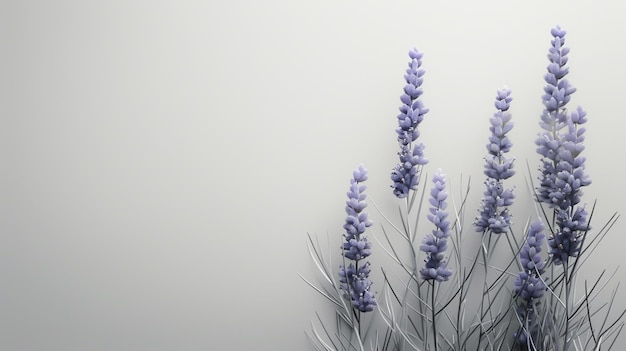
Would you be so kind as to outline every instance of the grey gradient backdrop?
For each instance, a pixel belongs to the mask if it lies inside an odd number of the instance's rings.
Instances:
[[[397,205],[390,193],[388,175],[395,162],[395,119],[408,50],[414,46],[425,52],[424,102],[431,110],[421,128],[430,164],[427,171],[442,167],[454,185],[472,175],[475,205],[480,199],[482,161],[495,90],[506,84],[513,91],[515,128],[511,135],[520,173],[516,189],[525,193],[524,164],[536,167],[533,141],[537,130],[550,27],[560,23],[569,33],[571,81],[578,89],[572,104],[581,104],[589,113],[587,147],[588,171],[594,181],[584,200],[600,199],[596,220],[606,220],[613,211],[625,212],[623,182],[626,122],[623,112],[626,51],[622,42],[626,27],[619,1],[351,1],[250,1],[3,1],[0,13],[0,350],[304,350],[309,348],[304,333],[317,310],[326,308],[323,302],[296,274],[316,277],[306,249],[306,233],[332,236],[339,245],[345,194],[352,168],[363,162],[370,171],[369,194],[387,211]],[[621,264],[624,242],[621,222],[585,269],[593,278],[602,267],[613,268]],[[514,212],[519,226],[526,221],[531,203],[520,200]],[[615,280],[625,280],[626,272],[620,270]],[[617,296],[623,307],[624,291]]]

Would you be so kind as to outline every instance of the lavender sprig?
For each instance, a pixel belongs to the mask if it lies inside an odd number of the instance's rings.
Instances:
[[[559,133],[564,128],[567,115],[566,106],[575,90],[564,77],[568,74],[569,69],[566,65],[568,58],[569,48],[563,46],[566,32],[557,26],[551,30],[552,38],[548,56],[550,63],[547,68],[548,73],[543,77],[547,84],[544,88],[545,93],[542,97],[544,110],[541,116],[540,126],[543,130],[536,140],[537,152],[543,156],[541,162],[542,166],[538,194],[539,200],[553,207],[552,196],[555,192],[556,168],[559,152],[562,142]]]
[[[540,298],[546,290],[546,286],[541,277],[545,270],[545,263],[540,254],[545,238],[543,231],[544,227],[540,220],[532,222],[528,231],[525,243],[520,252],[519,257],[522,270],[518,275],[514,283],[514,291],[524,302],[530,302],[534,299]]]
[[[361,184],[368,179],[367,170],[360,164],[353,174],[347,194],[346,209],[347,216],[343,227],[345,231],[344,236],[345,240],[342,246],[344,259],[354,261],[347,266],[344,264],[339,267],[340,287],[344,293],[344,297],[352,301],[352,306],[362,312],[372,312],[376,304],[375,296],[370,290],[372,283],[369,278],[370,270],[370,263],[361,261],[371,254],[371,244],[364,234],[367,227],[373,225],[364,209],[368,206],[364,201],[366,197],[366,185]]]
[[[511,222],[511,216],[508,207],[512,205],[514,197],[512,189],[504,189],[503,180],[507,179],[514,175],[513,165],[514,159],[504,156],[512,149],[512,144],[507,134],[513,127],[512,116],[508,111],[512,100],[509,89],[503,88],[497,92],[495,103],[497,111],[491,119],[489,142],[486,146],[488,154],[485,158],[484,174],[488,177],[485,182],[486,188],[479,211],[479,215],[474,222],[476,231],[485,233],[487,231],[497,234],[508,232]]]
[[[566,106],[576,89],[564,77],[570,72],[567,66],[569,49],[564,46],[566,32],[557,26],[551,30],[552,38],[548,55],[549,63],[544,79],[547,84],[544,88],[544,94],[542,98],[544,106],[544,110],[541,117],[540,126],[543,130],[539,135],[536,141],[538,154],[543,155],[539,190],[538,188],[539,200],[553,206],[553,195],[556,191],[556,169],[563,140],[560,134],[562,129],[567,125],[568,116]]]
[[[555,209],[556,226],[548,241],[550,252],[555,264],[560,264],[579,254],[581,238],[589,228],[587,221],[587,212],[584,207],[578,207],[582,194],[582,187],[589,185],[591,181],[585,173],[585,158],[579,154],[585,149],[583,144],[585,129],[582,125],[586,122],[586,113],[580,106],[569,114],[565,107],[575,90],[564,77],[570,72],[567,66],[569,49],[564,47],[566,31],[557,26],[550,31],[553,37],[548,56],[550,63],[547,68],[545,93],[542,99],[545,107],[540,124],[543,130],[536,141],[538,153],[542,156],[540,182],[538,189],[538,199]]]
[[[401,198],[407,197],[410,190],[416,190],[419,183],[419,178],[421,167],[429,162],[423,155],[424,145],[420,142],[416,142],[419,136],[418,125],[423,121],[424,115],[429,111],[418,98],[423,94],[421,87],[425,71],[421,67],[423,54],[415,49],[413,49],[408,52],[411,59],[408,64],[408,68],[404,77],[406,82],[401,100],[400,113],[397,117],[399,126],[396,131],[398,135],[397,138],[400,148],[398,153],[399,159],[399,163],[392,171],[391,176],[393,192],[396,197]]]
[[[545,263],[540,254],[545,237],[543,224],[538,220],[531,224],[527,234],[526,241],[519,254],[519,258],[522,269],[519,273],[514,282],[514,292],[520,302],[516,311],[522,324],[520,332],[516,333],[516,341],[521,344],[527,345],[529,337],[533,340],[539,340],[539,321],[537,320],[537,310],[539,301],[546,291],[547,287],[542,276],[545,270]]]
[[[448,219],[448,213],[445,211],[447,206],[447,196],[445,174],[441,173],[441,168],[434,175],[432,181],[434,185],[430,192],[429,202],[431,206],[429,210],[428,219],[436,226],[432,232],[425,236],[419,249],[427,254],[424,268],[419,272],[424,280],[445,281],[451,276],[452,272],[447,266],[444,255],[447,248],[447,239],[450,235],[450,222]]]

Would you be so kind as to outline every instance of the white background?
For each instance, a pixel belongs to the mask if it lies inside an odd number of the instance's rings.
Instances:
[[[526,162],[535,178],[538,159],[534,151],[551,28],[558,23],[567,30],[572,83],[578,90],[571,102],[588,110],[587,169],[594,183],[586,190],[585,203],[598,199],[597,224],[606,220],[614,210],[624,214],[623,160],[626,126],[623,111],[626,52],[622,41],[626,26],[619,1],[353,1],[349,0],[287,1],[4,1],[0,9],[0,350],[308,350],[305,334],[315,310],[329,307],[297,275],[316,278],[306,247],[306,234],[329,235],[340,245],[345,196],[351,171],[361,162],[370,170],[369,193],[384,209],[394,210],[397,203],[391,194],[389,172],[396,162],[396,116],[410,47],[424,51],[424,104],[431,109],[421,127],[430,173],[441,167],[454,185],[472,176],[473,202],[477,207],[482,189],[482,159],[496,90],[505,85],[512,89],[515,128],[511,133],[518,172],[516,225],[524,226],[528,213]],[[613,269],[622,263],[624,239],[621,221],[585,268],[592,279],[604,268]],[[614,281],[626,279],[626,271],[619,271]],[[372,219],[380,224],[381,219],[370,206]],[[623,308],[624,290],[617,295]]]

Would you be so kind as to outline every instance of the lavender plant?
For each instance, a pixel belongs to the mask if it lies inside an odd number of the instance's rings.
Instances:
[[[536,141],[537,151],[541,157],[539,183],[535,195],[540,205],[545,204],[552,211],[542,208],[549,231],[548,238],[550,277],[547,287],[548,295],[543,297],[545,301],[542,308],[533,310],[533,317],[540,321],[540,328],[534,330],[523,323],[524,333],[519,334],[531,350],[543,350],[598,349],[605,343],[605,338],[613,333],[619,334],[621,327],[615,328],[625,313],[620,314],[613,323],[606,327],[613,301],[599,307],[593,307],[604,272],[597,278],[589,291],[585,280],[585,292],[582,299],[576,295],[578,274],[583,253],[592,251],[592,247],[584,245],[590,231],[589,214],[581,202],[582,188],[592,183],[585,172],[585,158],[582,154],[585,129],[582,125],[587,122],[585,111],[579,107],[572,111],[567,111],[567,105],[576,89],[565,79],[570,70],[567,66],[569,49],[564,46],[566,32],[557,26],[551,29],[552,40],[548,55],[549,63],[544,77],[546,84],[542,98],[544,107],[540,123],[542,129]],[[615,214],[591,241],[597,244],[615,222]],[[594,319],[604,308],[606,312],[599,328],[594,325]],[[524,316],[528,321],[529,311]]]
[[[430,322],[426,316],[426,305],[419,302],[417,306],[420,322],[418,327],[410,318],[410,312],[407,307],[409,295],[414,295],[419,301],[423,301],[425,293],[422,289],[420,277],[429,274],[425,266],[421,271],[418,262],[419,254],[415,243],[418,236],[418,221],[413,225],[410,219],[421,179],[422,169],[429,162],[424,156],[424,144],[418,140],[419,135],[418,127],[428,110],[421,101],[423,77],[426,71],[422,68],[422,60],[423,54],[414,48],[408,54],[410,59],[404,77],[406,83],[400,97],[401,105],[399,109],[400,113],[397,117],[398,127],[396,131],[400,151],[398,152],[399,162],[394,168],[391,173],[393,193],[398,199],[404,200],[404,205],[400,209],[401,228],[392,225],[395,230],[401,237],[403,242],[408,248],[410,256],[409,262],[405,262],[397,253],[388,252],[408,275],[403,293],[394,291],[389,279],[385,274],[385,289],[391,289],[396,301],[400,306],[396,316],[392,302],[388,300],[385,306],[387,312],[380,312],[388,328],[385,334],[386,345],[393,349],[402,349],[407,345],[413,345],[426,342],[427,326]],[[435,255],[429,261],[435,275],[441,279],[446,276],[448,271],[440,256],[435,252],[431,252]],[[417,342],[411,336],[403,332],[409,324],[420,330]],[[432,238],[433,244],[445,246],[445,238],[437,239]],[[387,242],[391,245],[390,239],[385,231]],[[387,217],[387,223],[392,223]]]
[[[497,91],[494,104],[496,111],[490,119],[490,134],[486,148],[488,153],[485,157],[484,174],[487,178],[484,182],[485,190],[479,208],[479,213],[473,224],[476,231],[483,233],[481,247],[474,260],[475,264],[482,264],[482,297],[479,303],[477,323],[479,346],[486,338],[488,344],[495,342],[492,336],[488,335],[502,320],[506,313],[499,310],[497,314],[491,307],[504,288],[507,281],[503,271],[490,274],[489,269],[491,254],[497,251],[497,244],[501,236],[511,234],[512,218],[510,208],[513,204],[514,195],[512,188],[505,188],[504,181],[510,178],[515,174],[514,167],[514,159],[506,156],[511,150],[513,145],[508,136],[513,127],[512,116],[509,110],[512,99],[510,90],[505,87]],[[492,241],[493,234],[497,236],[496,240]],[[510,243],[513,239],[507,237]],[[514,262],[511,261],[507,268]]]
[[[585,159],[582,155],[585,128],[581,126],[586,122],[586,113],[579,107],[574,111],[569,112],[566,107],[576,89],[565,79],[570,70],[567,66],[569,49],[564,46],[566,32],[557,26],[551,29],[552,40],[548,55],[549,63],[545,77],[546,84],[543,97],[544,110],[541,117],[540,126],[543,130],[536,139],[537,151],[541,157],[540,182],[537,191],[537,199],[553,209],[552,218],[547,218],[551,229],[548,239],[549,253],[553,264],[562,266],[563,270],[562,290],[554,291],[564,291],[563,331],[564,335],[562,347],[566,351],[574,341],[570,326],[574,301],[573,291],[575,283],[575,265],[570,263],[570,258],[579,256],[583,241],[589,229],[585,206],[579,206],[583,187],[592,183],[585,173]]]
[[[391,342],[397,350],[407,345],[417,350],[444,347],[463,350],[473,344],[477,347],[492,345],[506,338],[506,333],[498,329],[509,306],[502,303],[498,312],[495,307],[473,311],[474,304],[466,311],[468,296],[477,259],[468,267],[461,267],[464,259],[461,234],[464,228],[458,221],[463,215],[463,205],[454,214],[454,223],[450,221],[445,210],[447,195],[445,188],[445,179],[441,173],[436,173],[433,180],[435,184],[430,194],[429,201],[432,207],[426,218],[437,226],[435,230],[424,238],[420,247],[421,253],[415,251],[414,244],[418,232],[420,213],[416,214],[414,226],[412,209],[418,190],[414,188],[407,189],[401,196],[394,192],[397,197],[405,200],[405,207],[400,209],[402,227],[396,227],[391,220],[385,217],[388,222],[408,245],[411,256],[409,263],[405,263],[385,231],[387,251],[395,262],[399,263],[409,275],[403,283],[406,287],[404,292],[394,289],[389,277],[385,276],[386,291],[395,299],[386,299],[380,311],[391,335],[400,335]],[[512,190],[503,190],[502,181],[513,175],[512,160],[506,158],[503,154],[509,151],[512,145],[507,136],[513,125],[508,110],[511,101],[510,90],[504,89],[499,91],[496,100],[497,112],[492,119],[490,142],[487,147],[490,154],[484,173],[495,178],[492,184],[493,205],[484,205],[484,216],[506,215],[510,220],[506,207],[512,204]],[[488,297],[481,306],[494,306],[495,300],[492,295],[498,295],[505,290],[506,276],[502,271],[493,283],[484,283],[481,295]],[[454,262],[459,268],[459,273],[452,283],[441,289],[440,283],[448,280],[453,275],[443,257],[453,228],[455,235],[452,241],[454,249]],[[437,331],[450,328],[454,330],[456,342]],[[456,308],[456,321],[452,320],[450,312],[445,312],[446,307]],[[405,168],[421,171],[422,165],[408,163]],[[420,270],[418,262],[419,255],[425,255],[425,264]],[[410,54],[409,67],[415,62],[415,55]],[[407,138],[399,138],[401,151],[405,150],[402,140]],[[406,87],[401,101],[407,101]],[[443,311],[447,318],[436,318]],[[401,113],[398,121],[407,120]],[[407,110],[404,104],[400,111]],[[495,190],[498,183],[501,189]],[[412,315],[411,311],[416,311],[416,315]],[[417,303],[410,303],[413,298]],[[403,129],[396,130],[401,134]],[[437,198],[444,201],[439,203]],[[436,326],[442,324],[441,329]],[[423,144],[419,143],[422,150]]]
[[[424,144],[418,141],[417,124],[422,121],[425,109],[420,100],[422,80],[411,79],[424,76],[424,71],[421,67],[421,54],[415,49],[409,52],[409,69],[405,78],[407,84],[401,97],[402,104],[398,118],[399,126],[397,131],[400,148],[399,154],[401,162],[392,173],[394,193],[398,198],[405,200],[399,211],[402,226],[395,226],[391,220],[385,216],[387,222],[408,246],[410,257],[408,261],[398,252],[396,245],[383,228],[388,249],[387,253],[399,264],[408,275],[405,279],[400,279],[401,285],[405,285],[404,291],[395,290],[389,276],[385,275],[385,291],[394,298],[385,300],[385,304],[379,310],[388,327],[389,344],[395,349],[402,349],[407,346],[417,349],[426,348],[437,348],[445,344],[454,345],[443,335],[438,332],[437,324],[441,323],[456,330],[457,346],[461,347],[475,334],[463,327],[462,319],[464,300],[468,290],[472,267],[468,270],[463,269],[452,284],[447,284],[442,290],[439,283],[446,281],[453,275],[444,257],[454,225],[448,217],[446,210],[447,191],[443,174],[438,172],[433,179],[435,183],[428,201],[434,206],[426,217],[437,227],[424,238],[419,251],[415,248],[418,235],[421,205],[425,192],[421,192],[422,198],[416,214],[412,210],[418,194],[419,176],[412,177],[413,182],[411,187],[404,187],[399,174],[421,175],[422,169],[427,162],[423,155]],[[450,323],[450,314],[445,318],[436,318],[444,310],[441,306],[451,306],[456,297],[459,301],[458,317],[456,323]],[[453,240],[455,265],[463,260],[460,235],[463,227],[457,226],[454,230],[455,236]],[[405,162],[407,153],[407,141],[411,141],[418,146],[419,155],[410,162]],[[451,218],[458,219],[463,209],[463,205]],[[421,268],[419,263],[421,255],[425,255],[425,264]],[[420,109],[421,114],[406,113]],[[420,116],[411,119],[407,115]],[[417,90],[417,94],[409,95]],[[444,201],[439,204],[437,199]]]
[[[302,278],[335,306],[335,329],[331,330],[320,315],[308,336],[316,350],[397,350],[534,350],[598,350],[605,345],[611,349],[624,325],[622,319],[626,311],[610,319],[615,292],[608,303],[597,301],[606,282],[602,281],[604,272],[589,286],[585,280],[583,297],[576,296],[576,276],[582,263],[581,257],[591,252],[617,220],[616,214],[587,242],[592,214],[581,204],[582,188],[592,183],[585,172],[584,141],[586,114],[580,107],[570,112],[566,107],[576,89],[566,80],[569,49],[564,46],[566,32],[557,26],[551,30],[552,37],[543,100],[544,109],[540,124],[542,130],[536,140],[541,166],[538,186],[534,190],[539,212],[543,212],[546,225],[539,221],[531,222],[522,239],[516,239],[511,212],[514,198],[513,189],[505,187],[505,182],[514,175],[514,159],[507,156],[513,146],[507,134],[514,128],[509,110],[512,99],[510,89],[497,90],[495,105],[496,111],[490,119],[490,133],[483,173],[487,177],[478,215],[472,223],[475,231],[483,234],[480,243],[475,236],[464,238],[464,211],[470,188],[461,192],[460,207],[453,202],[454,212],[447,212],[449,196],[445,175],[438,169],[431,178],[433,186],[429,193],[420,188],[424,167],[428,164],[418,128],[428,110],[421,101],[423,77],[422,53],[415,49],[410,50],[396,133],[399,149],[399,161],[391,173],[393,195],[400,200],[398,223],[378,209],[387,225],[381,227],[385,240],[379,245],[399,267],[399,272],[380,267],[384,278],[382,294],[372,292],[370,255],[372,244],[364,233],[373,224],[365,210],[367,170],[360,165],[353,173],[348,194],[339,275],[330,255],[324,256],[318,243],[309,235],[309,251],[324,280],[323,286]],[[504,237],[508,243],[509,260],[501,267],[489,259],[494,251],[502,254],[497,241]],[[423,237],[420,245],[415,240],[423,230],[421,209],[426,195],[430,206],[426,218],[434,228]],[[477,251],[468,255],[464,251],[468,238],[479,246]],[[399,243],[389,235],[389,228],[401,237]],[[542,256],[545,237],[548,243],[547,258]],[[474,284],[482,274],[482,283]]]
[[[371,267],[370,262],[366,260],[371,254],[371,243],[365,234],[366,229],[373,225],[365,209],[367,207],[365,191],[367,187],[364,183],[368,178],[368,171],[361,164],[353,172],[348,192],[345,210],[347,215],[343,227],[344,231],[344,240],[341,246],[343,259],[343,263],[339,265],[338,278],[336,283],[332,261],[330,257],[325,257],[320,249],[321,245],[309,236],[309,251],[312,258],[328,286],[319,286],[301,276],[303,280],[336,306],[336,331],[330,331],[318,313],[318,317],[322,330],[321,332],[313,325],[312,330],[314,334],[307,334],[312,344],[318,350],[365,350],[365,341],[368,337],[369,326],[364,332],[363,327],[364,322],[361,313],[372,312],[377,305],[375,294],[371,289],[372,283],[370,279]]]

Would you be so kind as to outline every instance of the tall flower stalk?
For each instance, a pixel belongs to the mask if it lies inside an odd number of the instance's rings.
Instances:
[[[353,307],[359,312],[372,312],[376,304],[375,296],[370,290],[372,283],[369,278],[370,270],[370,262],[365,260],[371,253],[371,244],[365,234],[366,228],[373,225],[364,209],[368,206],[365,202],[366,196],[366,185],[362,184],[368,179],[367,170],[360,164],[357,169],[353,172],[345,208],[347,215],[343,228],[345,228],[343,248],[344,264],[340,265],[340,288],[344,293],[344,297],[351,301]],[[345,261],[352,262],[346,266]]]
[[[495,276],[493,282],[490,282],[490,276],[488,271],[490,255],[495,251],[496,245],[492,243],[492,236],[502,234],[506,235],[511,232],[511,218],[510,207],[513,203],[514,196],[512,188],[505,188],[504,181],[510,178],[515,174],[514,167],[514,159],[506,156],[511,150],[513,145],[508,136],[513,127],[512,116],[509,110],[512,99],[510,90],[505,87],[497,91],[494,104],[496,111],[489,120],[490,124],[489,129],[491,133],[486,144],[487,154],[484,159],[485,190],[479,208],[479,213],[473,224],[476,231],[482,233],[482,244],[476,256],[475,261],[482,257],[482,265],[484,269],[482,297],[478,308],[479,324],[478,341],[480,345],[484,337],[489,338],[488,331],[493,329],[493,324],[499,320],[499,313],[493,313],[491,308],[498,293],[503,286],[504,276],[500,274]],[[497,245],[499,237],[494,241]]]
[[[544,106],[540,124],[542,131],[536,141],[537,151],[541,156],[540,183],[537,191],[539,200],[554,209],[554,227],[548,241],[553,261],[556,265],[566,263],[570,258],[579,255],[581,238],[588,229],[586,208],[579,206],[583,187],[592,183],[585,173],[585,158],[582,154],[585,129],[582,125],[587,121],[585,112],[579,107],[574,111],[568,112],[566,107],[576,89],[565,78],[569,71],[567,66],[569,49],[564,46],[566,31],[557,26],[551,30],[552,38],[548,56],[549,63],[545,77],[546,84],[542,98]]]
[[[545,77],[546,84],[542,98],[544,106],[540,124],[543,130],[536,139],[537,151],[541,156],[540,182],[537,192],[537,199],[554,210],[548,242],[550,256],[554,265],[562,265],[565,299],[563,350],[567,350],[571,342],[570,324],[573,301],[572,293],[575,274],[575,264],[570,264],[570,258],[578,258],[584,238],[589,229],[587,218],[588,214],[584,206],[580,206],[583,187],[592,183],[585,173],[585,158],[582,154],[585,129],[582,125],[587,121],[585,111],[580,107],[570,112],[566,107],[576,89],[565,79],[570,70],[567,66],[569,49],[564,46],[566,31],[557,26],[551,30],[552,40],[548,55],[549,63]]]
[[[397,117],[396,137],[398,142],[399,148],[398,154],[399,162],[393,169],[390,176],[392,183],[393,194],[399,199],[403,200],[403,205],[399,209],[402,226],[396,228],[407,247],[410,255],[410,261],[406,262],[393,248],[394,244],[386,234],[387,243],[390,245],[393,259],[400,264],[408,276],[406,285],[403,293],[394,291],[388,276],[385,275],[385,287],[387,291],[393,294],[400,308],[399,313],[393,312],[391,304],[386,300],[385,309],[387,313],[380,312],[389,327],[389,345],[395,349],[403,349],[407,344],[412,344],[402,330],[411,326],[420,342],[426,343],[427,328],[429,324],[424,299],[420,277],[421,275],[416,244],[420,210],[414,219],[412,210],[417,196],[423,168],[429,162],[424,156],[424,145],[419,139],[420,134],[418,128],[428,110],[421,101],[423,77],[426,71],[422,68],[422,60],[423,54],[414,48],[409,51],[409,63],[404,75],[405,84],[400,99],[401,103]],[[415,307],[422,321],[411,321],[412,301],[413,296],[419,301]],[[390,219],[385,219],[391,224]]]
[[[446,183],[445,176],[439,168],[432,178],[433,186],[430,192],[429,204],[431,205],[427,218],[435,227],[429,234],[425,236],[419,249],[427,255],[424,266],[420,272],[422,279],[429,281],[447,281],[452,273],[447,267],[445,259],[445,253],[447,249],[447,240],[450,235],[450,222],[446,211],[448,194],[446,190]]]
[[[436,294],[437,283],[447,281],[452,274],[452,272],[447,266],[445,255],[447,248],[447,241],[450,235],[450,222],[446,211],[447,205],[447,196],[445,176],[439,168],[432,178],[433,186],[430,192],[429,204],[431,205],[427,218],[435,227],[430,233],[425,236],[420,246],[420,250],[426,253],[425,265],[420,272],[422,279],[426,281],[430,284],[430,290],[431,302],[430,300],[431,321],[433,329],[434,347],[435,351],[438,349],[438,338],[436,318],[437,313]]]

